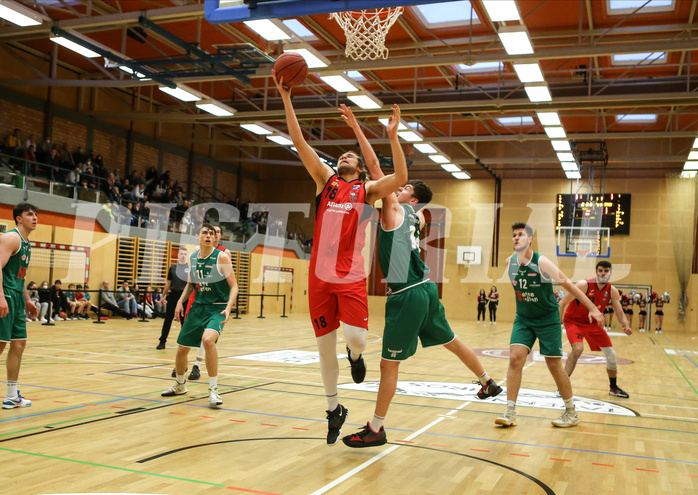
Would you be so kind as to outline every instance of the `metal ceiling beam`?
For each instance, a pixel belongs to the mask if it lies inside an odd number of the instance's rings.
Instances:
[[[58,20],[33,27],[7,28],[0,30],[0,39],[17,37],[17,39],[33,39],[50,36],[51,27],[58,26],[65,30],[75,29],[79,31],[99,29],[108,30],[124,26],[138,25],[138,17],[145,16],[151,20],[161,23],[196,19],[204,17],[204,4],[197,4],[175,7],[169,7],[120,13],[63,20]]]

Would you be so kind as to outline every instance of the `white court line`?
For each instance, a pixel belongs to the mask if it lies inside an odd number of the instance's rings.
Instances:
[[[343,475],[312,493],[311,495],[320,495],[325,493],[353,476],[389,454],[403,446],[399,445],[394,445]],[[453,416],[449,416],[473,403],[471,401],[467,401],[450,411],[445,415],[439,415],[440,417],[431,423],[410,435],[403,441],[410,441],[446,419]],[[537,363],[535,361],[526,365],[522,371]],[[505,379],[497,383],[506,383]]]

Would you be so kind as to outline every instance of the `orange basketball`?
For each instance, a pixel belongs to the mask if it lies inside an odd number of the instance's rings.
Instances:
[[[65,312],[61,311],[60,313],[59,311],[59,317],[65,319],[67,319],[67,314]]]
[[[280,82],[283,77],[283,86],[288,87],[294,87],[303,83],[307,77],[308,71],[308,66],[303,56],[295,52],[285,52],[278,57],[274,64],[274,69],[276,77]]]

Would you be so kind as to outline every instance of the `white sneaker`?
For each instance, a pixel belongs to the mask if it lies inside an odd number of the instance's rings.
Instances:
[[[562,397],[559,391],[559,388],[557,391],[556,389],[555,396],[560,398]]]
[[[10,409],[24,407],[30,407],[32,403],[31,404],[31,400],[25,398],[20,395],[18,390],[17,395],[13,397],[5,396],[3,402],[2,409]]]
[[[74,316],[70,319],[74,320],[78,320],[79,318],[76,316]]]
[[[186,381],[182,383],[176,382],[176,385],[173,386],[161,393],[161,396],[167,397],[172,396],[187,394]]]
[[[59,316],[56,316],[52,319],[55,321],[64,321],[64,319],[63,318]]]
[[[567,428],[578,425],[580,422],[580,420],[576,410],[568,411],[567,410],[557,419],[552,421],[552,425],[561,428]]]
[[[507,411],[500,417],[495,420],[495,424],[506,426],[516,426],[516,411],[514,410],[507,409]]]
[[[216,386],[211,386],[213,387],[209,387],[209,403],[211,407],[213,407],[220,406],[223,402],[218,392],[218,387]]]
[[[46,321],[47,323],[47,319],[45,317],[40,320],[40,321],[45,323]]]

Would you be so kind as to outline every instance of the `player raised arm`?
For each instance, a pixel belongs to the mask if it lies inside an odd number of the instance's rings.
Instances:
[[[628,335],[632,335],[632,330],[629,325],[627,318],[623,310],[620,300],[620,293],[615,287],[611,286],[611,303],[614,309],[616,315],[620,323],[621,323],[623,332]]]
[[[541,274],[545,274],[557,282],[583,304],[589,312],[589,323],[596,321],[598,325],[602,326],[604,321],[603,315],[593,303],[589,299],[568,277],[545,256],[541,256],[539,260],[539,265]]]
[[[342,117],[354,132],[359,143],[362,155],[371,178],[377,181],[386,176],[380,167],[379,161],[373,149],[350,108],[342,103],[340,110]],[[401,222],[403,217],[403,210],[398,206],[398,202],[395,193],[391,192],[382,198],[383,204],[381,222],[385,229],[391,230]],[[394,163],[398,160],[402,160],[406,172],[406,163],[404,154],[398,140],[397,132],[400,122],[399,117],[395,119],[391,115],[387,128],[387,133],[391,141]],[[397,110],[399,116],[399,107],[396,104],[393,109],[393,116]],[[395,164],[396,170],[398,166],[402,166],[402,164]]]
[[[377,200],[393,194],[401,186],[405,185],[408,179],[406,161],[405,157],[400,144],[397,132],[400,122],[400,109],[398,105],[393,105],[392,110],[388,125],[386,128],[390,139],[394,165],[394,173],[383,177],[379,179],[366,184],[366,191],[367,203],[372,204]]]
[[[290,96],[291,89],[283,88],[283,77],[280,82],[276,77],[275,72],[272,70],[273,79],[278,89],[284,104],[288,128],[290,136],[305,167],[317,185],[316,194],[320,194],[334,171],[320,160],[319,156],[307,143],[302,132],[293,108]]]

